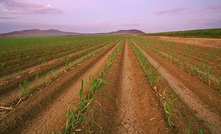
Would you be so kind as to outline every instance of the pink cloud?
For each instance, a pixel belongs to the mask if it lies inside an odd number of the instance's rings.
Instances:
[[[206,7],[202,9],[205,10],[203,9],[212,11],[213,9],[213,11],[216,10],[214,11],[219,10],[220,12],[221,8],[221,4],[217,4],[219,5],[209,5]]]
[[[17,18],[14,17],[8,17],[0,16],[0,19],[3,20],[12,20]]]
[[[169,15],[182,14],[187,12],[188,10],[188,8],[184,7],[180,7],[178,8],[167,10],[161,11],[154,13],[157,15]]]
[[[4,7],[4,9],[0,10],[0,13],[5,14],[52,14],[63,13],[65,12],[61,9],[53,7],[52,6],[48,4],[49,5],[42,5],[27,3],[22,3],[16,2],[13,0],[1,0],[0,3],[0,5],[3,5]]]
[[[193,19],[188,19],[188,21],[199,24],[211,24],[209,25],[214,24],[221,24],[221,18],[214,18],[210,19],[202,18],[191,18]]]

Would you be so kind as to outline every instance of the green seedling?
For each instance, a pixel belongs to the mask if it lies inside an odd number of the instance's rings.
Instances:
[[[89,108],[90,103],[92,102],[93,98],[89,98],[85,99],[83,97],[84,84],[84,80],[82,78],[81,86],[79,94],[79,103],[76,107],[76,109],[70,109],[70,107],[68,107],[67,117],[64,133],[69,133],[69,131],[72,131],[76,129],[79,123],[83,121],[84,120],[88,120],[87,116],[84,114],[82,113],[88,108]]]
[[[168,123],[170,127],[173,127],[174,126],[172,122],[172,116],[173,102],[177,99],[173,99],[173,101],[170,97],[169,100],[164,103],[164,111],[167,117]]]
[[[154,81],[153,85],[156,86],[157,86],[159,81],[160,81],[162,77],[160,76],[158,76]]]
[[[191,132],[192,122],[189,122],[188,128],[188,132],[186,133],[191,134]]]
[[[23,94],[25,97],[28,96],[28,81],[26,80],[24,80],[23,84],[19,84],[19,88],[20,87],[22,91],[20,95]]]
[[[44,76],[44,85],[45,87],[48,82],[47,77],[47,75],[49,74],[45,73]]]
[[[1,63],[0,68],[1,68],[6,64],[3,63]]]
[[[68,129],[72,126],[74,126],[75,120],[74,116],[75,118],[74,113],[74,111],[73,113],[74,109],[70,109],[70,105],[68,108],[67,117],[65,129],[64,134],[67,134],[68,133]]]
[[[69,65],[69,59],[67,58],[65,62],[66,67],[70,66]]]
[[[83,96],[84,86],[84,80],[82,79],[81,83],[81,87],[79,93],[79,104],[76,105],[75,109],[70,109],[70,107],[68,107],[68,110],[66,123],[64,131],[61,133],[69,133],[73,132],[82,121],[86,121],[87,126],[90,126],[91,122],[93,124],[97,124],[87,117],[88,116],[84,114],[85,109],[94,108],[90,106],[90,105],[94,98],[93,99],[93,94],[96,90],[100,89],[103,85],[103,84],[107,83],[103,80],[104,75],[105,75],[108,68],[106,64],[105,70],[104,71],[100,71],[98,75],[98,78],[96,79],[92,76],[89,77],[91,84],[90,90],[87,95],[85,99]],[[119,47],[117,47],[112,54],[110,61],[112,62],[118,51],[119,51]],[[99,126],[98,123],[97,125]]]
[[[209,53],[207,54],[209,58],[210,57],[213,56],[215,52],[215,50],[214,49],[210,49]]]
[[[199,134],[203,134],[203,130],[199,130],[198,133]]]
[[[206,73],[205,77],[208,81],[211,75],[211,72],[213,68],[211,68],[213,67],[209,68],[207,74]]]
[[[89,80],[90,78],[91,87],[90,85],[90,90],[88,95],[90,96],[88,97],[91,97],[95,91],[99,90],[103,85],[107,83],[103,78],[105,74],[102,70],[99,74],[97,79],[96,79],[92,76],[90,76]]]
[[[151,69],[151,68],[146,72],[148,77],[148,80],[151,86],[155,86],[153,85],[161,79],[160,75],[157,79],[153,79],[155,78],[157,74],[157,70],[158,70],[160,66],[155,69]]]
[[[219,94],[221,94],[221,77],[218,75],[216,75],[218,86],[219,84],[220,89]]]
[[[80,91],[79,93],[81,94],[79,94],[80,98],[79,96],[80,102],[81,105],[83,102],[83,97],[84,83],[84,79],[82,79]]]
[[[12,76],[10,75],[6,77],[5,76],[4,80],[8,81],[12,80]]]
[[[50,72],[52,75],[56,73],[56,69],[54,67]]]
[[[199,73],[197,67],[197,65],[195,65],[193,69],[193,73],[194,75],[198,75]]]
[[[35,77],[36,82],[38,79],[38,73]]]
[[[165,88],[164,89],[162,96],[164,98],[165,98],[166,90],[167,92],[167,87]]]

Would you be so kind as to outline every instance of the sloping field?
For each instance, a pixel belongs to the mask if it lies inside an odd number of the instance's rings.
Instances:
[[[178,42],[171,42],[162,38],[131,36],[83,36],[75,37],[69,36],[67,37],[49,37],[45,38],[41,37],[17,38],[4,38],[0,43],[1,50],[0,55],[0,101],[1,109],[0,122],[0,133],[101,133],[164,133],[221,133],[221,54],[221,45],[213,44],[213,40],[203,43],[209,43],[203,45]]]

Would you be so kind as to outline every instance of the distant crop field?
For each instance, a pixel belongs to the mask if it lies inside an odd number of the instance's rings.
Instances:
[[[198,44],[175,42],[149,36],[117,35],[98,35],[88,36],[83,36],[32,37],[8,37],[0,39],[0,133],[115,133],[189,133],[221,133],[221,105],[221,44],[219,45],[220,40],[216,40],[216,44],[214,45],[213,39],[204,41],[205,45]],[[194,37],[209,37],[205,31],[199,34],[199,31],[190,31],[186,32],[164,33],[158,35]],[[210,37],[219,38],[220,29],[212,30],[213,35]]]
[[[154,33],[149,34],[147,35],[160,36],[168,36],[183,37],[191,37],[206,38],[221,38],[221,29],[204,29],[200,30],[195,30],[179,31],[170,32]]]

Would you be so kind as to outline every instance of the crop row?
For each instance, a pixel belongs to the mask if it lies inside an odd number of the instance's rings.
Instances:
[[[115,40],[115,41],[107,43],[104,43],[95,47],[91,49],[80,51],[72,55],[72,56],[61,58],[58,60],[53,64],[49,64],[45,63],[45,65],[35,69],[35,70],[31,72],[27,72],[16,79],[12,79],[8,82],[3,84],[0,88],[1,94],[1,101],[0,103],[2,107],[11,109],[15,106],[19,106],[18,105],[22,100],[26,99],[35,92],[39,90],[42,90],[51,84],[59,77],[60,77],[67,73],[74,68],[79,64],[90,58],[101,51],[102,50],[110,47],[118,41],[119,40]]]
[[[203,133],[202,128],[198,128],[198,130],[191,130],[191,126],[192,127],[198,124],[196,124],[182,117],[190,118],[188,116],[192,116],[191,118],[194,118],[190,113],[189,109],[186,104],[183,103],[178,96],[173,90],[166,80],[158,71],[158,69],[162,66],[153,66],[144,54],[142,49],[138,47],[136,43],[131,38],[130,44],[132,47],[140,63],[145,75],[155,94],[158,98],[160,100],[161,106],[165,114],[165,119],[168,123],[169,127],[171,128],[171,132],[176,133],[176,128],[186,130],[187,133],[192,133],[190,132],[195,131],[199,133]]]
[[[65,133],[63,134],[70,133],[78,131],[77,130],[77,129],[82,122],[88,127],[90,127],[91,122],[92,123],[95,124],[97,123],[93,121],[93,118],[89,117],[92,115],[85,114],[85,110],[86,111],[89,109],[94,109],[90,105],[95,98],[94,97],[95,92],[99,90],[103,85],[107,83],[104,79],[104,77],[112,64],[117,54],[121,49],[124,42],[125,41],[121,41],[121,43],[114,49],[112,53],[108,56],[107,63],[104,69],[99,72],[96,78],[94,76],[90,76],[90,86],[87,94],[85,98],[83,95],[84,85],[84,79],[82,79],[82,82],[79,94],[79,103],[73,108],[68,107],[67,117],[65,127],[63,131],[60,133]],[[90,130],[90,128],[88,128],[86,129]]]
[[[153,91],[160,101],[161,106],[164,111],[165,115],[165,119],[168,123],[168,125],[171,129],[171,132],[177,132],[176,129],[181,127],[184,131],[188,133],[195,132],[201,133],[203,132],[200,127],[196,127],[198,125],[197,122],[192,123],[192,121],[187,120],[182,117],[189,117],[189,116],[193,117],[189,112],[187,107],[177,96],[173,91],[171,87],[167,83],[167,81],[158,73],[159,65],[157,68],[153,67],[141,50],[134,42],[132,38],[129,43],[137,57],[143,70],[146,77]],[[84,88],[84,81],[82,78],[82,83],[80,88],[79,97],[79,103],[72,108],[68,107],[67,118],[66,122],[65,127],[60,133],[72,133],[83,132],[85,131],[90,132],[91,126],[98,125],[94,120],[92,115],[91,110],[97,112],[95,107],[93,107],[92,102],[97,98],[94,98],[94,93],[101,88],[104,84],[108,83],[104,78],[104,77],[112,63],[116,55],[120,50],[122,46],[122,42],[118,47],[116,47],[112,54],[108,58],[108,62],[104,70],[100,71],[96,78],[93,76],[90,77],[90,82],[91,84],[88,90]],[[83,94],[84,89],[88,91],[86,97]],[[83,128],[88,130],[81,130],[82,126],[84,126]],[[192,127],[195,127],[194,130],[192,130]],[[104,116],[103,114],[99,116]],[[100,102],[95,102],[98,103]]]
[[[181,68],[182,70],[187,72],[192,75],[197,77],[198,78],[203,82],[220,92],[221,84],[221,69],[219,64],[219,56],[220,50],[215,48],[207,49],[189,45],[185,46],[176,45],[175,43],[171,43],[166,41],[151,39],[137,38],[133,38],[136,42],[145,46],[150,50],[164,58],[170,61]]]
[[[84,37],[79,38],[75,37],[69,38],[71,37],[65,37],[61,38],[61,37],[56,40],[51,42],[43,42],[45,44],[41,44],[41,41],[35,44],[31,44],[34,42],[34,38],[33,40],[24,39],[26,40],[24,41],[26,45],[18,44],[17,44],[18,48],[17,48],[16,52],[14,52],[16,48],[13,48],[17,45],[9,43],[16,43],[13,39],[7,42],[2,42],[1,41],[0,46],[5,43],[9,47],[5,48],[3,47],[1,52],[0,53],[4,53],[5,54],[0,54],[0,66],[1,74],[2,76],[12,72],[13,71],[21,71],[27,67],[34,65],[35,65],[46,62],[53,59],[58,59],[61,57],[66,57],[71,54],[75,53],[79,51],[90,47],[97,46],[98,44],[107,43],[114,40],[118,38],[114,37],[103,37],[98,38],[94,37]],[[23,38],[18,38],[17,41],[21,41],[24,40]],[[29,45],[26,43],[30,43]],[[38,38],[35,39],[38,40]],[[47,39],[46,37],[45,40]],[[10,51],[13,50],[12,52]],[[8,59],[6,58],[9,57]],[[49,40],[50,41],[50,37]]]
[[[33,79],[26,79],[18,85],[20,86],[14,89],[16,93],[12,93],[18,95],[13,95],[11,96],[7,95],[6,98],[2,96],[1,103],[7,107],[12,107],[13,105],[17,105],[21,99],[25,99],[29,96],[34,92],[40,89],[42,90],[46,87],[53,83],[57,78],[67,73],[74,68],[74,67],[83,62],[91,57],[96,54],[103,49],[113,44],[108,44],[102,47],[91,51],[86,53],[72,61],[66,63],[59,67],[53,66],[52,65],[50,69],[47,69],[47,71],[41,70],[41,72],[33,74],[33,75]],[[31,77],[32,75],[28,75]]]
[[[71,88],[70,90],[70,85],[74,84],[79,81],[77,79],[83,75],[88,75],[87,73],[85,74],[84,73],[92,68],[97,63],[101,64],[106,61],[100,60],[103,56],[107,57],[107,53],[110,53],[119,41],[118,39],[113,42],[105,45],[101,47],[79,57],[75,60],[64,65],[60,68],[52,70],[45,75],[40,76],[36,75],[34,80],[30,81],[23,81],[20,85],[19,90],[19,94],[16,94],[19,99],[12,107],[9,106],[1,107],[0,111],[2,117],[0,123],[3,132],[11,132],[18,128],[24,128],[24,122],[28,121],[32,122],[34,117],[42,112],[42,107],[46,107],[57,102],[58,96],[75,92],[78,90],[76,88],[74,92]],[[40,87],[36,90],[34,88],[35,84],[40,84]],[[65,105],[67,98],[63,98],[65,102],[64,103]],[[70,100],[73,97],[69,97]]]

